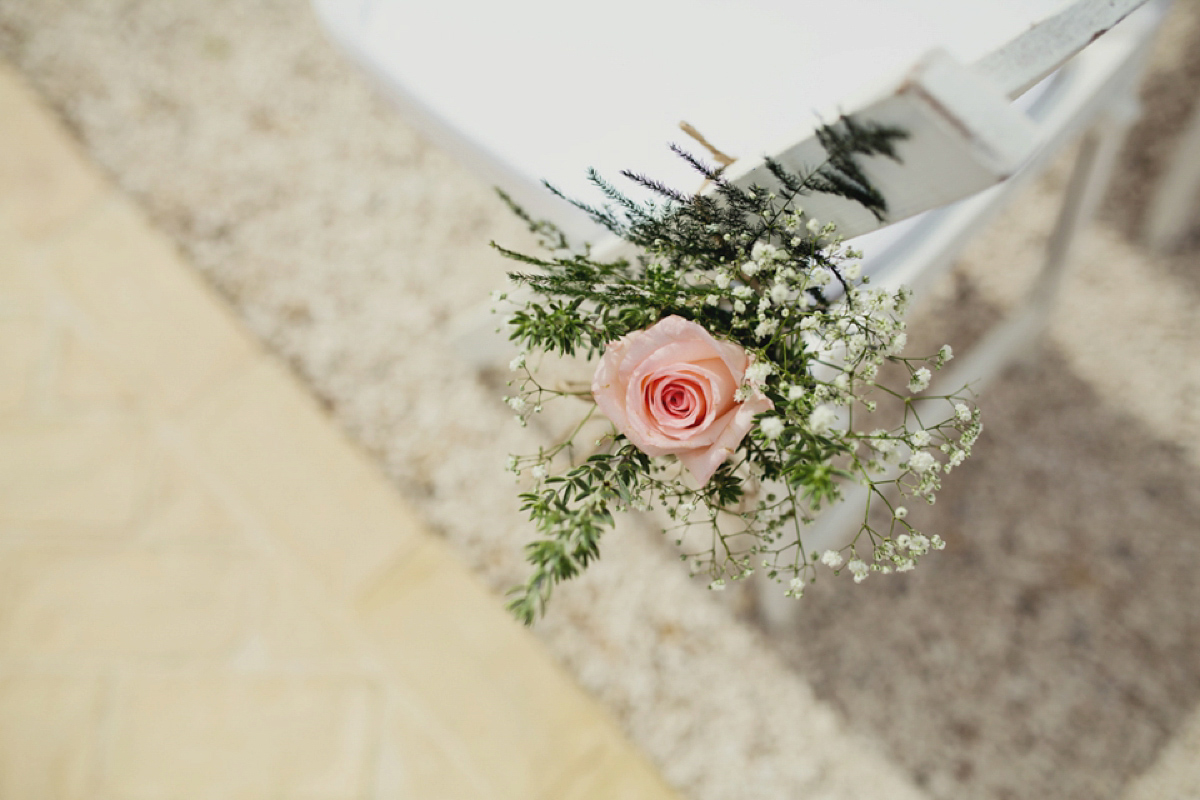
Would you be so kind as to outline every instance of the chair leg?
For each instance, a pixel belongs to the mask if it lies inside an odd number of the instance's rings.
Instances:
[[[1080,147],[1055,228],[1048,243],[1042,272],[1032,292],[1037,295],[1049,294],[1052,300],[1060,284],[1063,268],[1069,259],[1071,247],[1078,232],[1089,224],[1105,194],[1129,131],[1140,114],[1140,107],[1131,87],[1085,135]]]
[[[1130,117],[1105,120],[1086,134],[1081,144],[1055,226],[1048,241],[1041,269],[1031,289],[1012,311],[961,359],[939,377],[935,387],[938,393],[945,393],[968,383],[979,392],[1020,354],[1031,352],[1033,343],[1047,325],[1059,294],[1074,242],[1078,234],[1091,220],[1108,184],[1131,121]]]
[[[1197,103],[1189,126],[1181,138],[1155,193],[1147,213],[1145,236],[1146,245],[1158,252],[1165,252],[1175,247],[1196,221],[1197,206],[1200,201],[1200,103]]]

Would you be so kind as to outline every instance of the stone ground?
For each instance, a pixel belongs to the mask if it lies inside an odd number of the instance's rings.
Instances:
[[[925,521],[952,545],[906,581],[819,584],[792,635],[769,639],[682,575],[668,550],[627,530],[613,536],[598,570],[561,595],[537,633],[570,671],[606,705],[672,784],[691,797],[872,796],[871,776],[905,784],[871,754],[879,747],[933,797],[1182,797],[1196,791],[1200,659],[1195,537],[1200,525],[1200,437],[1196,241],[1175,256],[1152,257],[1136,246],[1138,210],[1198,90],[1198,6],[1181,2],[1168,24],[1147,88],[1148,119],[1136,132],[1103,218],[1081,244],[1063,308],[1045,345],[995,384],[984,399],[988,427],[975,459],[957,473]],[[403,125],[321,38],[303,2],[282,0],[256,4],[9,0],[0,7],[0,50],[28,76],[78,134],[89,154],[166,231],[258,336],[289,363],[348,431],[374,453],[419,512],[495,590],[520,576],[519,545],[527,535],[499,470],[505,453],[530,442],[444,340],[452,317],[496,287],[504,266],[485,251],[488,239],[520,243],[523,235],[478,183]],[[1059,169],[981,239],[917,329],[932,340],[966,344],[974,323],[1014,300],[1052,220]]]

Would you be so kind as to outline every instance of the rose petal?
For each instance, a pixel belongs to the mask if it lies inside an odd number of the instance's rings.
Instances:
[[[719,366],[717,372],[695,364],[675,366],[673,370],[669,368],[630,384],[626,393],[625,401],[627,424],[630,430],[635,431],[640,440],[660,451],[655,453],[645,450],[649,455],[663,455],[711,445],[720,434],[719,417],[734,407],[733,395],[736,391],[736,385],[733,380],[723,369],[723,363],[714,358],[705,363],[715,362]],[[701,377],[711,388],[705,422],[687,431],[674,431],[668,426],[665,430],[662,421],[654,418],[644,400],[644,383],[657,377],[689,373]],[[635,375],[640,377],[640,370]]]
[[[628,336],[608,344],[593,377],[592,392],[599,409],[614,425],[619,430],[623,430],[627,425],[627,417],[625,409],[623,385],[618,382],[619,369],[625,358],[628,347]]]
[[[694,364],[676,364],[665,367],[643,377],[639,375],[637,385],[648,387],[678,382],[693,385],[703,393],[704,402],[714,410],[713,417],[722,413],[732,404],[736,386],[732,379],[724,370],[723,365],[719,360],[712,359],[707,362],[701,362]],[[710,363],[719,366],[716,370],[707,368]]]
[[[654,380],[650,392],[653,396],[648,399],[651,412],[661,426],[671,429],[686,430],[694,428],[706,421],[710,414],[710,390],[693,376],[677,375]]]
[[[747,358],[737,345],[719,342],[700,325],[674,315],[664,318],[650,328],[630,335],[628,349],[624,357],[628,371],[624,371],[618,378],[623,382],[628,381],[633,370],[657,351],[668,345],[697,344],[704,348],[702,358],[721,357],[734,374],[744,374]]]
[[[729,420],[712,446],[704,450],[694,450],[677,454],[680,460],[701,486],[705,485],[716,471],[736,450],[741,441],[753,426],[755,415],[774,409],[773,401],[760,393],[756,393],[731,412]]]
[[[735,343],[719,341],[698,324],[670,315],[644,331],[633,332],[608,345],[594,375],[592,388],[598,407],[630,442],[652,457],[675,454],[702,485],[708,481],[719,466],[734,452],[753,424],[754,416],[774,407],[770,400],[758,391],[741,404],[734,398],[750,361],[744,349]]]

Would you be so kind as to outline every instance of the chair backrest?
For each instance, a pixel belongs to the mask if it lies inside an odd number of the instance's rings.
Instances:
[[[670,140],[705,155],[677,126],[686,120],[723,151],[737,157],[728,174],[740,183],[771,185],[761,157],[769,155],[798,168],[819,162],[822,155],[813,135],[816,123],[844,111],[863,118],[900,125],[911,134],[901,149],[903,164],[873,159],[866,171],[889,199],[889,222],[953,201],[1005,179],[1036,147],[1035,127],[1007,101],[1061,64],[1146,0],[971,0],[850,0],[810,2],[795,0],[615,0],[583,7],[551,0],[438,0],[313,0],[331,35],[381,82],[415,125],[531,210],[584,237],[595,232],[586,218],[543,192],[542,178],[583,199],[595,197],[584,176],[589,165],[612,179],[628,168],[682,188],[699,187],[699,178],[666,149]],[[812,198],[805,210],[852,236],[880,226],[871,214],[838,198]]]
[[[888,201],[889,212],[883,224],[862,207],[836,197],[816,196],[805,202],[806,212],[824,221],[834,221],[844,236],[853,237],[976,193],[1013,175],[1041,143],[1035,123],[1009,101],[1020,96],[1130,14],[1147,0],[1116,0],[1106,3],[1078,2],[1039,23],[967,66],[940,49],[927,54],[874,100],[854,108],[856,118],[902,127],[911,136],[898,147],[900,162],[879,158],[865,160],[862,167]],[[767,153],[783,164],[797,170],[821,162],[823,151],[811,130],[797,134],[793,142],[768,148]],[[770,187],[777,182],[759,159],[735,165],[729,176],[736,184]]]

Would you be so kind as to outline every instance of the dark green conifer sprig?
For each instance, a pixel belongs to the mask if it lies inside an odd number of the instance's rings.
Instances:
[[[857,160],[861,156],[882,156],[898,160],[895,148],[896,142],[907,138],[907,134],[899,128],[875,124],[861,124],[849,117],[843,117],[839,126],[817,128],[817,138],[828,154],[828,162],[819,169],[813,179],[811,190],[843,197],[858,203],[871,212],[880,221],[884,220],[887,209],[886,200],[865,174]],[[775,165],[769,165],[773,174],[782,181],[786,171],[776,171]]]
[[[857,161],[864,156],[898,157],[894,145],[906,136],[900,129],[842,119],[817,133],[827,160],[801,173],[767,162],[778,185],[772,189],[736,186],[718,169],[676,147],[671,148],[711,185],[710,191],[688,195],[645,176],[625,172],[624,177],[654,194],[653,202],[635,202],[593,171],[589,175],[604,200],[597,206],[561,196],[639,251],[633,258],[598,259],[586,248],[577,251],[555,225],[535,220],[503,198],[541,239],[548,255],[535,257],[496,246],[503,255],[535,269],[512,273],[509,277],[534,295],[508,317],[510,337],[524,354],[597,355],[609,343],[672,315],[696,322],[713,336],[738,343],[750,355],[756,374],[742,389],[762,392],[775,405],[703,487],[690,484],[674,458],[651,459],[614,429],[579,463],[575,440],[584,426],[553,447],[509,461],[514,473],[531,475],[535,485],[520,498],[540,536],[525,550],[532,569],[528,580],[511,592],[510,609],[528,625],[541,614],[556,584],[576,575],[599,556],[599,542],[619,511],[661,509],[694,572],[707,573],[715,590],[760,568],[777,581],[789,580],[788,595],[799,596],[822,562],[837,570],[842,555],[806,553],[799,533],[821,508],[838,499],[847,480],[867,486],[875,508],[890,512],[884,529],[865,514],[859,537],[846,549],[856,582],[870,572],[905,571],[941,540],[926,538],[905,521],[906,510],[894,503],[895,493],[932,500],[942,474],[963,461],[979,431],[978,416],[957,393],[938,396],[955,410],[948,421],[929,423],[919,402],[876,381],[885,360],[907,370],[910,395],[925,391],[931,371],[949,359],[949,347],[927,359],[902,358],[904,293],[859,288],[857,254],[843,246],[833,227],[805,216],[799,203],[809,194],[824,193],[852,200],[882,220],[888,207]],[[514,361],[519,391],[508,400],[523,422],[550,400],[591,394],[542,386],[523,354]],[[855,426],[876,411],[875,395],[897,399],[903,418],[898,425],[865,433]],[[874,562],[868,567],[855,549],[864,536]],[[949,461],[943,465],[926,450],[937,446]],[[694,530],[709,532],[697,548]]]

